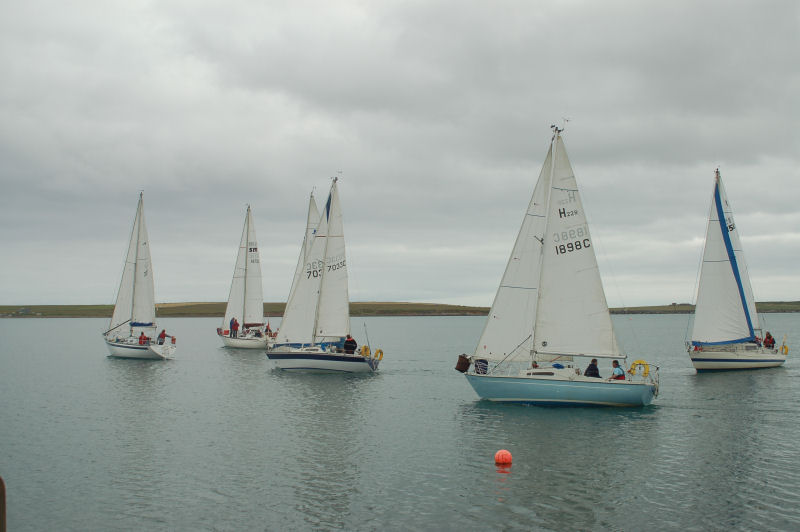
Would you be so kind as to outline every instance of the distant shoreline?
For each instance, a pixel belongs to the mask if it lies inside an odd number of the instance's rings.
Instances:
[[[388,302],[351,302],[350,311],[352,317],[380,316],[487,316],[490,307],[465,306],[430,303]],[[0,317],[9,318],[70,318],[111,317],[113,305],[0,305]],[[222,302],[188,302],[186,303],[161,303],[157,305],[157,317],[223,317],[226,303]],[[679,304],[612,308],[611,314],[690,314],[694,312],[694,305],[683,303]],[[800,312],[800,301],[788,302],[760,302],[756,304],[759,312],[765,313],[788,312]],[[264,303],[264,316],[269,317],[281,317],[286,303]]]

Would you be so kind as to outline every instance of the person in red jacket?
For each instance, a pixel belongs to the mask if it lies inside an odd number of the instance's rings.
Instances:
[[[144,332],[142,331],[139,337],[139,345],[146,345],[147,339],[148,339]]]
[[[238,337],[239,323],[238,321],[234,316],[233,321],[231,333],[231,337],[235,338]]]
[[[163,345],[165,342],[166,334],[164,329],[162,329],[162,330],[158,337],[158,345]]]

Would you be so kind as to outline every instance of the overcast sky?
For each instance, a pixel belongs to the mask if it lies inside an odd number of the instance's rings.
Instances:
[[[800,3],[793,1],[494,1],[247,1],[199,0],[115,1],[6,0],[0,3],[0,304],[113,304],[139,193],[143,189],[156,283],[156,301],[226,301],[246,205],[252,205],[258,235],[266,301],[285,301],[303,235],[308,195],[315,186],[319,204],[325,200],[331,177],[340,173],[352,300],[417,301],[490,306],[547,150],[551,125],[569,118],[563,137],[581,190],[610,306],[693,302],[715,167],[722,169],[758,300],[800,300]]]

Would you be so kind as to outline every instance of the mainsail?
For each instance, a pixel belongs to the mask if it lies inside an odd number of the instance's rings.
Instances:
[[[555,137],[550,190],[543,247],[538,309],[534,329],[534,350],[545,355],[583,355],[621,357],[606,300],[585,213],[576,182],[562,139],[558,133]]]
[[[320,342],[327,340],[337,340],[347,335],[350,331],[350,320],[347,265],[342,215],[336,179],[334,179],[325,208],[324,216],[327,220],[326,231],[322,234],[318,233],[316,237],[324,240],[324,258],[322,271],[316,320],[314,331],[315,341]]]
[[[151,328],[155,327],[154,287],[148,237],[143,212],[143,200],[141,192],[140,194],[121,281],[117,296],[114,310],[109,327],[109,335],[119,334],[123,331],[129,331],[132,335],[134,328]],[[127,324],[129,329],[123,328]]]
[[[748,342],[755,340],[755,330],[760,329],[750,280],[738,232],[719,171],[717,169],[709,215],[696,303],[692,340],[693,345],[707,345]]]
[[[263,301],[262,278],[256,233],[249,204],[248,205],[231,285],[227,307],[223,323],[223,328],[227,328],[232,318],[236,317],[244,327],[259,327],[264,324],[263,313]]]
[[[619,349],[608,309],[583,207],[575,178],[560,135],[560,131],[556,131],[534,191],[475,355],[494,360],[512,360],[529,359],[533,354],[537,360],[550,360],[577,355],[603,356],[624,358]]]

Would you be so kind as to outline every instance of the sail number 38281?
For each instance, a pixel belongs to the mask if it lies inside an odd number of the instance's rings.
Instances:
[[[590,239],[586,238],[582,240],[576,240],[572,242],[568,242],[560,244],[555,245],[556,255],[564,254],[575,251],[591,247]]]

